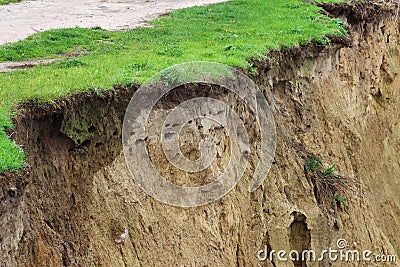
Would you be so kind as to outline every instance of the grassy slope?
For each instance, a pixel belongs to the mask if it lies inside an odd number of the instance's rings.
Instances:
[[[68,59],[51,65],[39,66],[34,69],[0,74],[0,171],[17,169],[23,162],[23,154],[8,140],[3,132],[4,128],[10,127],[11,107],[20,102],[29,99],[50,102],[62,96],[68,96],[78,91],[108,89],[117,84],[126,84],[132,82],[142,82],[158,71],[177,63],[195,61],[213,61],[246,68],[251,67],[247,60],[253,56],[262,58],[266,51],[293,46],[313,41],[326,42],[325,34],[345,34],[340,20],[333,20],[319,14],[319,8],[298,0],[235,0],[230,2],[203,7],[196,7],[172,12],[171,18],[161,18],[151,22],[154,28],[143,28],[131,31],[112,33],[99,29],[71,29],[50,31],[34,35],[23,41],[0,47],[0,61],[39,58],[44,58],[78,50],[89,50],[93,52],[76,59]]]

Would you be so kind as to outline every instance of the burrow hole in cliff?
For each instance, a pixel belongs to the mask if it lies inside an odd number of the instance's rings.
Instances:
[[[299,253],[299,256],[293,263],[295,267],[307,267],[306,259],[303,259],[302,252],[306,250],[310,250],[311,240],[311,235],[306,222],[306,217],[304,214],[297,212],[293,212],[292,215],[294,219],[290,226],[289,242],[291,250]]]

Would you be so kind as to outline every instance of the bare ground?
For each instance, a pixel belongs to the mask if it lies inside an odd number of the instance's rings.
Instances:
[[[60,60],[63,58],[56,58],[54,59],[48,59],[36,60],[32,60],[13,62],[0,62],[0,73],[16,71],[17,70],[33,68],[34,66],[43,64],[52,63]]]

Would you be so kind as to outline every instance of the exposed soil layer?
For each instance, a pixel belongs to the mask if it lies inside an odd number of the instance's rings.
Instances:
[[[331,14],[344,16],[352,35],[349,40],[339,39],[326,47],[314,44],[271,53],[272,59],[267,62],[253,61],[258,71],[252,78],[261,88],[273,110],[277,129],[277,149],[274,163],[262,187],[250,194],[247,190],[251,178],[248,172],[231,192],[219,201],[202,207],[187,209],[167,206],[146,195],[131,178],[121,151],[121,128],[125,109],[135,88],[119,87],[102,95],[81,93],[69,100],[61,100],[55,105],[39,106],[31,102],[21,106],[22,111],[15,119],[16,127],[12,136],[27,152],[29,166],[19,174],[6,173],[0,177],[0,227],[7,230],[0,232],[0,265],[7,266],[284,266],[343,266],[343,262],[326,260],[316,263],[301,260],[282,262],[275,256],[261,263],[257,258],[257,252],[266,247],[270,250],[312,249],[318,251],[336,247],[336,239],[343,238],[348,241],[349,249],[370,250],[377,254],[398,255],[400,251],[400,138],[400,77],[399,25],[395,15],[369,4],[361,11],[350,6],[343,5]],[[305,160],[308,154],[316,155],[327,163],[334,164],[341,175],[357,179],[360,183],[358,190],[347,198],[349,203],[326,211],[318,205],[312,182],[306,177]],[[172,108],[182,95],[176,93],[157,109],[164,112]],[[129,237],[124,244],[115,242],[127,229]],[[369,266],[396,266],[392,263],[373,263]],[[366,266],[364,262],[349,262],[348,266]],[[166,169],[166,162],[159,160],[159,170]],[[163,156],[155,149],[152,154],[157,160]],[[353,19],[367,13],[368,20]],[[236,104],[244,118],[246,111]]]

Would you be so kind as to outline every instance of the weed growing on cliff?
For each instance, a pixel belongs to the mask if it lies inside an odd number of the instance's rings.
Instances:
[[[0,103],[7,107],[15,107],[18,102],[34,99],[46,102],[62,97],[67,97],[80,91],[92,91],[98,88],[106,90],[118,84],[141,83],[156,73],[173,65],[185,62],[200,61],[216,62],[246,69],[250,74],[256,72],[249,64],[249,59],[255,55],[265,54],[267,51],[304,44],[313,41],[322,43],[329,39],[325,36],[335,34],[344,34],[344,28],[334,20],[320,13],[321,8],[301,0],[233,0],[228,2],[174,11],[167,17],[159,18],[148,23],[153,27],[117,32],[109,32],[98,28],[86,29],[64,29],[48,31],[36,34],[16,43],[0,46],[0,61],[47,58],[59,55],[81,54],[80,58],[47,65],[36,66],[32,69],[0,74]],[[4,155],[12,157],[16,151],[4,146]],[[3,134],[0,142],[12,145]],[[0,172],[12,166],[3,163]],[[8,116],[10,110],[2,109],[3,115]],[[12,159],[4,159],[4,162],[12,162]]]
[[[356,190],[356,186],[359,182],[352,178],[344,177],[340,175],[335,174],[335,165],[330,165],[324,169],[323,163],[321,160],[315,157],[311,157],[306,160],[305,166],[307,177],[310,179],[314,186],[314,193],[317,200],[323,209],[327,210],[333,206],[337,206],[341,204],[347,205],[348,202],[347,197]]]
[[[348,204],[348,202],[347,198],[343,197],[339,194],[335,194],[334,199],[334,201],[332,203],[333,206],[340,206],[341,204],[346,205]]]
[[[0,172],[6,170],[16,171],[18,169],[23,165],[25,159],[25,155],[15,143],[10,141],[7,136],[5,132],[6,129],[11,129],[13,126],[8,116],[5,116],[6,112],[0,112]],[[0,111],[2,108],[0,105]]]

